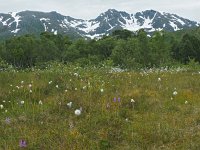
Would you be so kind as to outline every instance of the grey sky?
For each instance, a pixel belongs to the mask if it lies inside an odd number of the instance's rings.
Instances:
[[[47,12],[52,11],[56,11],[64,15],[68,15],[73,17],[76,18],[87,19],[91,19],[96,17],[101,13],[109,9],[109,8],[113,8],[119,10],[126,11],[130,13],[135,13],[135,12],[144,10],[148,9],[152,9],[176,14],[189,19],[197,21],[200,21],[200,0],[9,0],[11,1],[0,0],[0,12],[5,13],[16,11],[30,10],[39,11],[43,11]]]

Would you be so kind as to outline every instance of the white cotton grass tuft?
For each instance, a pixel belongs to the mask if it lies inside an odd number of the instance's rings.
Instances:
[[[4,107],[1,103],[0,108],[1,109],[5,108]]]
[[[72,106],[72,102],[68,102],[70,103],[67,103],[67,105],[70,109]]]
[[[39,104],[40,105],[44,104],[43,103],[40,99]]]
[[[133,99],[131,99],[131,103],[135,103],[135,100]]]
[[[176,91],[174,91],[173,94],[175,96],[179,93]]]
[[[81,115],[81,111],[83,110],[77,109],[76,108],[75,112],[74,112],[76,116],[80,116]]]

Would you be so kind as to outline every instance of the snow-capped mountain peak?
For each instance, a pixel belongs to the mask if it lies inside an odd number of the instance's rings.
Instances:
[[[133,14],[128,13],[123,11],[118,11],[114,9],[110,9],[102,13],[94,19],[89,20],[77,19],[67,16],[62,15],[54,11],[48,13],[31,11],[13,12],[8,14],[4,14],[0,13],[0,37],[18,35],[33,33],[38,34],[45,31],[53,32],[55,34],[59,33],[64,34],[71,36],[80,37],[80,36],[85,37],[94,38],[109,34],[114,30],[119,29],[126,29],[132,31],[136,31],[142,28],[149,33],[162,30],[173,32],[179,30],[189,28],[196,27],[200,25],[198,22],[192,21],[181,17],[177,15],[163,12],[159,12],[154,10],[147,10]]]

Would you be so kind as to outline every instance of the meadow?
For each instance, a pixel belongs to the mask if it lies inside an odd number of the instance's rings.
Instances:
[[[190,71],[178,68],[172,69],[152,69],[136,71],[125,71],[117,69],[112,69],[104,67],[92,67],[84,68],[72,66],[65,66],[59,65],[56,67],[50,67],[45,69],[19,70],[4,71],[0,72],[0,149],[5,150],[25,149],[36,150],[92,150],[96,149],[103,150],[109,149],[118,150],[155,150],[164,149],[168,150],[177,149],[200,149],[200,70]]]

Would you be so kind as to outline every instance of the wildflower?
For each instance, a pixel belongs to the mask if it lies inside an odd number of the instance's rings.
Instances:
[[[51,82],[53,81],[49,81],[49,84],[53,83]]]
[[[56,84],[56,88],[59,88],[58,84],[57,86]]]
[[[22,147],[27,147],[27,144],[25,140],[20,140],[19,145],[22,149]]]
[[[70,109],[72,105],[72,102],[68,102],[70,103],[67,103],[67,105]]]
[[[116,102],[116,97],[114,97],[113,101]]]
[[[174,91],[173,94],[175,96],[178,94],[177,91]]]
[[[3,109],[5,107],[2,105],[0,105],[0,108]]]
[[[185,104],[188,104],[188,101],[185,101]]]
[[[161,78],[158,78],[158,81],[161,81]]]
[[[5,120],[5,122],[6,124],[10,124],[11,123],[11,119],[7,117]]]
[[[24,101],[20,101],[20,102],[23,106],[24,102]]]
[[[131,103],[135,103],[135,100],[133,99],[131,99]]]
[[[40,99],[39,104],[40,105],[44,104],[43,103]]]
[[[25,81],[21,81],[21,84],[25,83],[23,82]]]
[[[86,86],[84,86],[83,89],[84,91],[86,88]]]
[[[106,106],[107,109],[110,108],[110,104],[108,102]]]
[[[74,76],[78,77],[79,76],[78,73],[74,73]]]
[[[73,122],[71,120],[69,123],[69,127],[71,130],[74,126]]]
[[[101,92],[104,92],[104,89],[100,89]]]
[[[29,84],[29,88],[33,87],[32,86],[32,84]]]
[[[66,93],[68,90],[65,90]]]
[[[75,88],[75,91],[77,91],[77,88]]]
[[[6,109],[5,112],[6,113],[9,111]]]
[[[80,114],[81,116],[81,110],[77,109],[75,111],[75,115],[79,116]]]
[[[122,99],[118,98],[118,102],[120,102],[120,100]]]
[[[28,91],[31,93],[32,93],[32,90]]]

